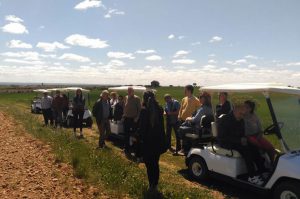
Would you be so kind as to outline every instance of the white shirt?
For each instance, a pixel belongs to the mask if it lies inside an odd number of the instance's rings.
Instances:
[[[43,109],[47,109],[51,108],[53,98],[50,96],[46,96],[48,97],[42,97],[41,100],[41,108]]]

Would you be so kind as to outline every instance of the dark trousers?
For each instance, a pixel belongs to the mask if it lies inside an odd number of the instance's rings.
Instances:
[[[84,110],[75,110],[77,111],[73,111],[74,121],[74,126],[73,128],[75,132],[76,130],[76,128],[80,128],[80,132],[82,132],[83,122],[83,120]]]
[[[136,123],[135,123],[133,118],[125,118],[124,121],[123,125],[124,129],[125,139],[125,151],[127,151],[127,153],[130,149],[130,145],[129,140],[130,140],[130,136],[134,134],[136,130]]]
[[[55,127],[57,127],[59,125],[61,128],[62,126],[62,110],[54,110],[53,113]]]
[[[144,161],[146,166],[148,179],[149,183],[149,186],[152,187],[157,186],[158,184],[160,171],[159,166],[159,161],[160,155],[146,155],[148,156],[144,156]]]
[[[178,133],[179,126],[178,122],[177,124],[171,124],[167,122],[166,132],[167,146],[169,148],[171,148],[171,138],[172,130],[173,128],[176,138],[176,151],[182,150],[181,149],[181,140]]]
[[[239,145],[240,144],[235,144],[231,146],[231,149],[238,151],[241,154],[245,161],[250,177],[254,176],[256,172],[255,164],[257,166],[258,172],[262,172],[264,169],[263,162],[264,164],[263,159],[260,155],[258,149],[249,145],[245,146]]]
[[[104,119],[101,121],[97,121],[97,125],[99,132],[99,147],[103,147],[105,144],[105,140],[108,134],[109,132],[110,134],[110,124],[108,119]]]
[[[50,119],[50,125],[53,125],[53,119],[52,112],[51,108],[47,109],[42,109],[42,112],[44,120],[45,125],[48,125]]]

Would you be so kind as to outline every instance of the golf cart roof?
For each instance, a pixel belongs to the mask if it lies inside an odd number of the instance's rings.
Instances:
[[[147,90],[147,88],[142,86],[122,86],[118,87],[111,87],[107,89],[110,91],[127,91],[129,87],[131,87],[135,90],[133,91],[142,92],[143,92]]]
[[[89,90],[78,87],[68,87],[63,89],[66,91],[75,91],[79,89],[83,92],[89,92]]]
[[[48,91],[52,92],[55,91],[53,92],[58,91],[63,91],[61,92],[66,91],[66,88],[50,88],[52,89],[47,89]]]
[[[282,84],[274,83],[236,83],[234,84],[228,84],[213,86],[208,86],[202,87],[201,86],[200,91],[213,92],[236,92],[240,93],[259,92],[263,92],[270,93],[274,92],[279,93],[283,93],[296,95],[300,95],[300,90],[299,88],[286,86]]]
[[[45,89],[36,89],[34,90],[33,91],[33,92],[44,93],[48,93],[49,91]]]

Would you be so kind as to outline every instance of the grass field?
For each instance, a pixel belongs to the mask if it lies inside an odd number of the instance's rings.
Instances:
[[[91,129],[85,129],[86,139],[82,140],[74,139],[70,130],[66,129],[55,131],[50,128],[42,128],[41,115],[30,114],[30,107],[31,99],[36,95],[33,93],[16,93],[14,94],[0,94],[0,110],[11,114],[17,122],[22,123],[28,131],[38,138],[50,144],[56,157],[56,161],[69,163],[73,166],[75,175],[80,178],[84,178],[88,182],[105,188],[113,198],[122,198],[126,197],[133,198],[148,198],[146,191],[147,187],[147,183],[144,166],[137,164],[126,159],[119,148],[109,143],[109,149],[101,151],[95,150],[98,138],[95,126]],[[160,163],[161,169],[160,189],[165,198],[226,198],[236,197],[247,198],[243,193],[236,192],[234,188],[230,188],[230,186],[216,183],[216,184],[197,183],[190,181],[185,171],[184,158],[170,155],[172,154],[167,153],[162,156]],[[246,95],[247,98],[255,99],[259,105],[257,111],[262,121],[264,128],[272,123],[264,98],[261,94]],[[183,95],[183,88],[177,87],[162,87],[157,89],[157,98],[160,104],[164,104],[163,99],[164,94],[168,93],[178,100],[182,99]],[[288,100],[294,100],[294,98],[287,98],[285,95],[274,95],[274,104],[279,104]],[[100,92],[99,88],[91,91],[90,96],[90,108],[98,97]],[[266,137],[279,149],[280,145],[274,135]],[[293,115],[294,122],[299,125],[299,115],[300,111],[296,110]],[[287,109],[292,110],[299,109],[299,106],[292,106]],[[239,94],[231,97],[241,97]],[[284,107],[279,107],[284,113]],[[298,141],[300,141],[298,133]],[[298,118],[295,121],[294,117]],[[250,198],[254,197],[250,195]]]

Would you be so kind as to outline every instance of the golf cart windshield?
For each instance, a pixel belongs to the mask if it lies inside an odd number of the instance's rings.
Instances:
[[[273,93],[269,96],[271,97],[275,113],[276,113],[277,119],[280,124],[281,128],[281,132],[283,137],[290,149],[291,150],[293,150],[300,149],[300,100],[298,96],[283,94],[279,94]]]

